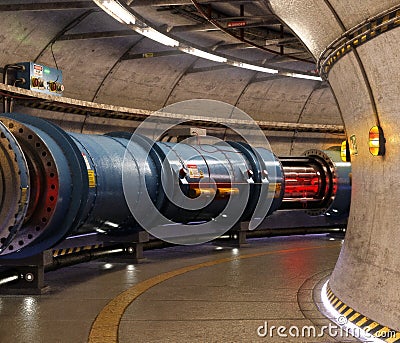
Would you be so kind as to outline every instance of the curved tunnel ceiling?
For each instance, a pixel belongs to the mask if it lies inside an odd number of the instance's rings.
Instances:
[[[141,36],[105,13],[92,1],[43,1],[22,0],[18,1],[0,1],[1,44],[0,66],[21,61],[34,61],[53,66],[57,65],[63,72],[65,88],[64,96],[73,98],[149,110],[157,110],[169,104],[188,99],[201,98],[215,99],[235,105],[258,120],[342,125],[339,111],[330,89],[325,82],[287,78],[280,75],[271,75],[220,64],[182,53]],[[200,6],[238,39],[218,30],[198,12],[192,1],[184,0],[137,0],[131,2],[132,8],[154,26],[200,46],[237,58],[275,68],[311,73],[316,67],[311,55],[287,27],[281,24],[277,18],[262,1],[201,1]],[[331,145],[334,137],[324,134],[314,134],[307,140],[307,134],[286,133],[287,142],[277,138],[282,144],[278,153],[292,153],[293,141],[305,136],[305,144],[316,144],[314,139],[328,139],[322,145]],[[243,39],[277,52],[272,53],[245,43]],[[246,27],[228,28],[229,23],[246,22]],[[305,149],[300,143],[297,154]],[[292,56],[303,59],[309,62],[294,60]]]

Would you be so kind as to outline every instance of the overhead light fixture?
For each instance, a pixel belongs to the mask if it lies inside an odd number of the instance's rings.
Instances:
[[[317,76],[309,75],[305,74],[293,73],[292,77],[296,78],[312,80],[319,81],[323,81],[321,77]]]
[[[241,62],[233,61],[232,65],[245,69],[271,74],[275,74],[279,73],[279,71],[274,69],[262,67],[263,66],[254,65],[246,63]]]
[[[135,25],[137,22],[137,18],[130,11],[128,6],[123,4],[116,0],[93,0],[97,5],[119,22],[124,23],[130,25]],[[134,31],[150,39],[158,42],[164,45],[168,46],[175,47],[179,46],[179,41],[176,40],[146,25],[143,27],[138,26],[132,27]]]
[[[385,153],[385,144],[386,140],[385,140],[382,128],[379,126],[374,126],[370,129],[369,134],[369,149],[370,153],[374,156],[383,156]]]
[[[159,43],[168,46],[175,47],[179,46],[179,41],[176,40],[154,29],[150,27],[146,27],[144,28],[135,28],[134,30],[139,33],[146,37]]]
[[[129,24],[127,25],[132,24],[132,25],[136,23],[136,19],[134,15],[123,5],[118,1],[116,0],[92,0],[107,13],[113,17],[113,18],[122,23]]]
[[[321,77],[305,74],[287,72],[269,68],[258,65],[232,60],[228,60],[226,57],[215,54],[190,46],[186,43],[181,42],[157,30],[145,23],[145,22],[139,15],[137,18],[128,5],[117,0],[93,0],[98,6],[115,19],[120,22],[128,25],[136,32],[148,38],[166,46],[176,47],[183,52],[202,58],[219,63],[226,63],[241,68],[269,74],[278,74],[289,77],[313,80],[318,81],[323,81]],[[183,45],[185,47],[179,47]]]
[[[304,79],[319,81],[323,81],[321,77],[317,76],[316,76],[305,74],[295,73],[283,72],[280,74],[287,76],[295,78]]]
[[[227,58],[218,55],[212,54],[207,52],[196,48],[190,47],[183,47],[185,48],[181,48],[182,51],[195,56],[213,61],[221,63],[225,63],[227,62]]]

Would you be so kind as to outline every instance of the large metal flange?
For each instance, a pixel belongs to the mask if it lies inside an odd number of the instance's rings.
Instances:
[[[320,215],[329,213],[337,197],[338,185],[338,167],[335,163],[340,161],[340,151],[330,150],[326,150],[322,151],[317,149],[310,149],[303,153],[304,156],[312,157],[319,160],[324,171],[326,175],[326,188],[326,195],[323,201],[323,205],[321,208],[313,210],[311,209],[306,211],[311,215]]]
[[[47,224],[51,219],[55,209],[58,197],[58,174],[56,164],[50,151],[43,140],[29,127],[18,121],[10,118],[2,117],[1,121],[18,141],[20,146],[25,153],[26,161],[29,170],[30,182],[30,197],[27,210],[25,214],[23,224],[14,240],[0,254],[1,255],[9,254],[26,246],[39,237],[46,230]]]
[[[307,151],[308,155],[320,156],[320,159],[325,161],[326,165],[330,172],[331,184],[331,196],[324,209],[323,215],[334,217],[335,218],[348,215],[350,206],[351,192],[351,162],[343,162],[340,155],[340,147],[331,147],[324,151],[312,150]]]
[[[20,143],[28,162],[31,176],[31,199],[26,218],[18,236],[15,240],[16,244],[13,251],[9,250],[3,253],[1,258],[7,259],[26,258],[37,254],[52,247],[66,237],[70,231],[77,227],[81,218],[87,198],[88,178],[86,166],[79,150],[73,140],[66,132],[47,121],[39,118],[17,113],[4,114],[4,122],[8,121],[8,124],[13,124],[12,132]],[[19,243],[19,237],[23,238]]]
[[[321,168],[322,168],[324,177],[323,182],[324,196],[321,200],[321,207],[313,209],[307,209],[306,213],[312,216],[322,215],[326,213],[328,209],[331,205],[334,199],[335,195],[336,177],[335,172],[335,168],[333,163],[329,156],[324,151],[316,149],[311,149],[304,152],[303,156],[311,157],[318,161]]]
[[[28,165],[23,152],[16,138],[4,124],[0,120],[0,219],[0,253],[9,249],[14,238],[18,235],[28,209],[30,193],[29,174]]]

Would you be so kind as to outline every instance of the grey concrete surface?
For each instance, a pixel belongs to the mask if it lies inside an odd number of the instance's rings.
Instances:
[[[195,271],[168,280],[146,292],[129,307],[122,319],[119,332],[120,342],[134,342],[138,341],[153,342],[161,341],[170,342],[251,342],[268,340],[273,342],[330,341],[330,337],[314,338],[273,337],[259,338],[256,329],[266,321],[271,325],[286,327],[312,325],[314,320],[322,316],[319,312],[303,313],[305,309],[310,311],[316,308],[312,301],[312,290],[301,294],[302,307],[298,302],[299,290],[305,281],[313,275],[322,271],[330,270],[337,255],[338,248],[276,254],[235,261]],[[310,240],[302,238],[289,238],[253,241],[249,248],[240,250],[241,255],[270,249],[294,248],[302,246],[312,246],[316,243],[328,246],[337,243],[328,241],[323,236],[315,237]],[[229,248],[226,252],[232,254]]]
[[[278,336],[259,338],[256,330],[267,321],[270,326],[286,326],[325,325],[327,320],[319,313],[313,302],[313,290],[316,284],[332,270],[340,249],[340,241],[331,241],[327,235],[315,235],[251,240],[248,247],[237,250],[226,247],[217,251],[217,246],[210,244],[194,247],[176,247],[145,252],[146,259],[144,263],[134,265],[113,259],[101,260],[70,267],[45,274],[51,292],[40,296],[0,296],[0,335],[2,343],[79,343],[87,342],[91,326],[97,315],[109,301],[125,290],[155,275],[187,266],[228,257],[238,257],[233,261],[189,272],[158,284],[143,294],[130,305],[121,319],[119,334],[119,343],[144,342],[246,342],[264,341],[275,342],[329,342],[335,340],[327,336],[314,338],[282,338]],[[247,259],[238,259],[242,255],[263,252],[268,254]],[[310,250],[295,250],[309,247]]]
[[[194,72],[200,68],[215,67],[216,63],[185,54],[150,58],[120,59],[128,50],[131,55],[163,51],[170,49],[137,34],[123,37],[89,39],[54,39],[73,22],[65,34],[84,34],[91,32],[124,30],[128,29],[106,14],[97,9],[78,22],[73,21],[86,12],[82,9],[53,11],[12,11],[0,12],[0,68],[8,63],[36,60],[40,63],[55,66],[49,43],[55,40],[52,48],[57,64],[64,72],[65,96],[85,100],[149,110],[158,110],[169,104],[188,99],[203,98],[224,101],[236,106],[258,120],[270,120],[343,125],[338,110],[330,89],[313,90],[320,83],[316,81],[281,78],[275,79],[270,75],[232,67],[217,70]],[[318,140],[309,140],[303,135],[286,137],[285,133],[275,133],[282,137],[276,147],[277,153],[286,155],[303,151],[312,148],[325,148],[335,136],[320,135]],[[271,63],[277,62],[275,66],[308,71],[314,69],[314,65],[276,59],[256,49],[243,49],[236,52],[227,51],[240,59],[245,59],[259,63],[265,60]],[[143,6],[136,8],[138,12],[157,25],[184,25],[193,22],[181,16]],[[211,47],[218,43],[236,43],[237,41],[222,33],[180,32],[181,37],[207,47]],[[54,113],[50,115],[58,122],[60,114]],[[337,137],[334,144],[340,144],[342,137]],[[30,109],[24,109],[28,114],[38,112]],[[25,3],[33,3],[33,0],[26,0]],[[255,3],[261,8],[266,5]],[[63,114],[67,122],[68,116]]]
[[[353,51],[342,58],[334,65],[329,75],[329,81],[336,96],[342,113],[347,134],[356,136],[359,154],[352,156],[352,201],[346,242],[342,251],[331,280],[332,291],[345,303],[364,315],[380,323],[400,331],[400,295],[397,284],[400,278],[400,264],[397,203],[400,199],[398,188],[399,182],[400,142],[398,138],[399,119],[399,75],[398,68],[400,29],[396,28],[380,35],[356,49],[357,56]],[[318,0],[306,2],[297,1],[291,2],[271,0],[272,7],[295,31],[318,58],[321,51],[347,29],[395,5],[398,1],[375,1],[353,2],[336,0],[331,2],[332,6],[329,10],[326,1]],[[370,154],[368,147],[368,136],[370,128],[377,124],[381,125],[385,134],[386,142],[386,155],[382,157],[375,157]],[[318,24],[319,34],[316,34],[316,20]],[[345,25],[341,29],[340,21]]]
[[[392,72],[396,66],[398,60],[392,52],[391,44],[398,44],[400,40],[399,28],[375,39],[358,51],[362,57],[378,110],[380,123],[385,133],[387,153],[383,158],[370,156],[367,144],[362,145],[358,156],[352,159],[354,191],[352,197],[357,197],[360,201],[353,201],[349,223],[350,231],[349,238],[332,279],[332,285],[337,294],[359,311],[395,329],[400,331],[400,294],[396,284],[400,278],[399,256],[398,216],[393,206],[399,201],[400,195],[396,188],[398,184],[399,144],[397,131],[399,110],[397,106],[399,90],[396,73]],[[349,102],[349,109],[353,114],[353,119],[349,119],[348,132],[356,135],[360,142],[368,140],[368,130],[377,123],[367,99],[367,93],[358,97],[361,101]],[[339,67],[349,75],[360,74],[346,58]],[[338,86],[337,77],[337,68],[332,75],[337,89],[341,92],[349,93],[349,89],[343,86],[343,79],[339,82],[342,86]],[[360,90],[367,91],[362,87],[356,87]],[[353,92],[354,97],[360,95]],[[380,57],[376,58],[378,51]]]
[[[273,10],[299,37],[306,45],[314,56],[317,59],[326,46],[339,36],[342,32],[338,23],[337,23],[326,2],[321,0],[308,0],[310,1],[295,0],[288,2],[284,0],[271,0],[270,3]]]

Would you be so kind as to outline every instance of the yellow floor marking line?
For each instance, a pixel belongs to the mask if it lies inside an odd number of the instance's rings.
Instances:
[[[189,266],[160,274],[137,284],[125,291],[121,293],[109,302],[98,315],[92,325],[88,340],[89,343],[118,343],[118,330],[121,319],[125,311],[130,304],[141,295],[151,288],[167,280],[180,275],[203,268],[208,267],[241,259],[246,259],[276,254],[280,254],[297,252],[309,250],[324,249],[341,247],[340,243],[329,246],[306,247],[263,252],[219,259]]]

